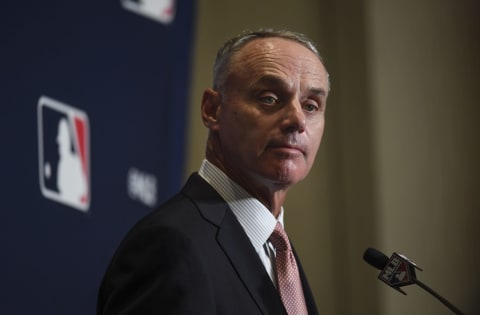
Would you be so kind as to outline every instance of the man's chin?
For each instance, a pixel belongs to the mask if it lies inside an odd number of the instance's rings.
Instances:
[[[291,186],[294,185],[304,179],[306,175],[306,173],[303,168],[297,167],[292,167],[291,166],[287,167],[277,168],[273,174],[274,174],[272,180],[277,183],[277,185]]]

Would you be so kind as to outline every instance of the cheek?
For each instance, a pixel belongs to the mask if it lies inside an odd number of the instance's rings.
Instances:
[[[238,151],[243,150],[243,151],[250,148],[252,144],[251,142],[257,138],[258,130],[258,124],[252,116],[243,111],[236,110],[225,114],[222,120],[220,130],[222,141],[234,150],[237,149]]]
[[[317,152],[319,148],[322,141],[324,129],[324,126],[323,121],[320,125],[313,129],[312,133],[311,134],[311,150],[310,159],[314,161]]]
[[[225,113],[223,127],[228,133],[235,134],[238,136],[243,137],[243,142],[247,141],[247,136],[254,139],[261,135],[262,131],[264,127],[265,123],[261,116],[252,109],[245,105],[237,105],[237,109],[231,111],[227,113]]]

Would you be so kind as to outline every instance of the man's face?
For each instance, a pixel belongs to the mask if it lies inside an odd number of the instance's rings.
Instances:
[[[325,107],[329,88],[328,75],[319,58],[312,52],[296,42],[279,38],[267,38],[251,41],[232,57],[232,67],[221,94],[217,129],[225,168],[230,177],[239,182],[249,183],[253,181],[261,185],[288,187],[302,180],[308,173],[312,166],[323,135]]]

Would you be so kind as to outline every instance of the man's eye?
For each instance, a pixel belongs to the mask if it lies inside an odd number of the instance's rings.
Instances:
[[[309,112],[313,112],[319,109],[318,108],[316,105],[312,104],[306,104],[304,107],[305,110]]]
[[[274,105],[277,101],[277,99],[275,97],[271,96],[266,96],[261,98],[262,103],[263,103],[267,105]]]

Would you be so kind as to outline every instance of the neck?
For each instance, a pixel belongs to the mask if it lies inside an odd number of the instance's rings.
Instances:
[[[239,185],[249,193],[253,197],[257,199],[277,218],[281,211],[289,187],[285,187],[263,178],[259,177],[258,175],[249,173],[245,171],[239,171],[228,166],[218,155],[214,154],[214,150],[209,150],[207,145],[206,159],[225,173],[228,177]]]

